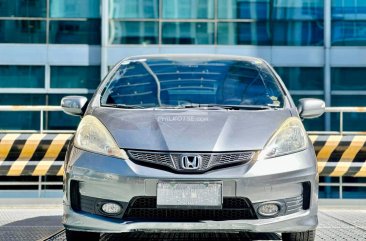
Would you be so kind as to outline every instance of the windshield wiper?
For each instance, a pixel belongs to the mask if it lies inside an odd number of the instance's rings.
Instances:
[[[178,106],[168,105],[164,105],[153,107],[150,108],[169,109],[205,109],[216,110],[220,109],[235,110],[258,110],[273,109],[272,107],[264,105],[236,105],[214,104],[206,104],[188,103],[190,104],[176,105]],[[105,107],[118,108],[129,109],[146,109],[145,107],[138,105],[115,104],[114,104],[105,104],[100,106]]]
[[[215,109],[213,110],[219,109],[238,110],[259,110],[272,109],[272,107],[263,105],[234,105],[216,104],[203,104],[191,103],[187,104],[174,106],[165,105],[167,106],[160,106],[156,108],[169,109]]]
[[[218,105],[209,105],[205,104],[189,103],[190,104],[185,104],[173,106],[171,105],[165,105],[159,106],[156,108],[165,109],[208,109],[213,110],[222,109],[226,109]]]
[[[218,104],[203,104],[192,103],[188,104],[175,106],[178,108],[206,108],[213,109],[211,108],[220,109],[239,110],[256,110],[273,109],[269,106],[263,105],[236,105]]]
[[[145,109],[145,107],[137,105],[133,105],[119,104],[105,104],[100,106],[105,107],[118,108],[129,109]]]
[[[272,109],[272,107],[264,105],[217,105],[217,106],[227,109],[236,110],[259,110]],[[216,106],[216,105],[212,105],[212,106]]]

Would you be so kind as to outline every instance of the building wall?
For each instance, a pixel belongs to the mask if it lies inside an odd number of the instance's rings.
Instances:
[[[290,0],[92,0],[0,0],[0,105],[31,105],[58,105],[62,96],[74,94],[90,96],[109,67],[124,57],[132,55],[160,53],[208,53],[248,55],[264,58],[276,68],[290,90],[295,100],[304,97],[313,97],[325,99],[328,105],[339,106],[366,106],[366,36],[366,0],[306,0],[302,1]],[[39,115],[35,113],[0,113],[2,121],[0,128],[7,129],[36,129],[39,124]],[[60,113],[50,113],[45,116],[45,128],[54,129],[74,128],[79,120]],[[338,115],[333,115],[306,122],[307,127],[312,130],[337,129]],[[359,114],[345,114],[345,130],[366,130],[363,125],[366,116]]]

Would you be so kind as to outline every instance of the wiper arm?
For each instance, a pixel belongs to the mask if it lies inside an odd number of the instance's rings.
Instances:
[[[205,104],[189,103],[190,104],[176,105],[177,106],[169,105],[163,105],[155,107],[155,108],[164,109],[209,109],[213,110],[222,109],[226,109],[218,105],[209,105]]]
[[[239,110],[245,110],[243,109],[250,110],[255,110],[272,109],[272,107],[271,106],[261,105],[237,105],[217,104],[204,104],[192,103],[188,103],[190,104],[186,104],[174,106],[168,106],[170,105],[164,106],[160,106],[160,108],[174,109],[193,108],[199,108],[220,109]]]
[[[178,105],[177,108],[198,109],[206,109],[215,110],[222,109],[226,109],[226,108],[220,105],[209,104],[205,104],[189,103],[191,104]]]
[[[143,107],[138,105],[134,105],[118,104],[105,104],[100,106],[105,107],[118,108],[129,109],[146,109]]]
[[[215,110],[219,109],[236,110],[259,110],[272,109],[272,107],[271,106],[261,105],[232,105],[212,104],[206,104],[188,103],[190,104],[176,105],[178,106],[168,105],[164,105],[155,107],[155,108],[164,109],[208,109]]]
[[[215,106],[227,109],[238,110],[258,110],[273,109],[269,106],[263,105],[221,105],[217,104],[219,105],[207,105],[210,106]]]

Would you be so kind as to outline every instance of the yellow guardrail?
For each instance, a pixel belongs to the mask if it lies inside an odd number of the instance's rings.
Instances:
[[[0,176],[59,176],[63,175],[63,165],[68,144],[73,134],[62,133],[60,134],[45,134],[9,133],[7,134],[0,134],[1,141],[0,142]]]

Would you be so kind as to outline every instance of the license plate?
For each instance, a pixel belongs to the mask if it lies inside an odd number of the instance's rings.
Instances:
[[[179,209],[186,208],[201,208],[214,209],[222,207],[222,183],[190,183],[168,182],[159,182],[157,188],[157,208],[175,208]]]

